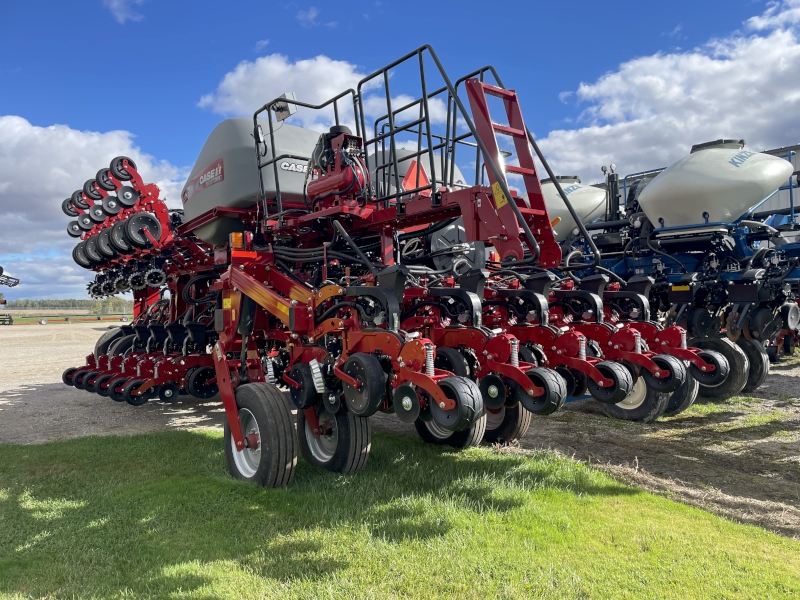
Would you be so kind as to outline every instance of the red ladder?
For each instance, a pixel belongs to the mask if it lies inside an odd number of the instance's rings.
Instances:
[[[493,160],[499,162],[500,152],[496,134],[506,135],[512,138],[520,165],[505,165],[505,172],[522,175],[530,207],[525,206],[524,201],[512,198],[533,233],[540,248],[539,263],[546,268],[553,268],[560,265],[562,256],[560,247],[555,239],[540,183],[516,92],[487,84],[477,79],[469,79],[465,83],[477,133]],[[509,215],[517,218],[492,170],[487,169],[498,214],[505,221]],[[492,121],[488,105],[487,94],[503,100],[509,126],[496,124]]]

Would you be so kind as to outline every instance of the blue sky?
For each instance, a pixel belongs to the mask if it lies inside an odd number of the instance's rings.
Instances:
[[[727,1],[619,2],[513,2],[493,5],[482,2],[298,2],[123,0],[34,1],[0,3],[0,216],[7,234],[0,236],[0,265],[24,282],[15,290],[1,289],[9,297],[83,297],[88,273],[72,264],[60,202],[116,154],[129,153],[138,159],[146,179],[155,180],[174,199],[209,132],[226,115],[251,113],[256,106],[285,91],[296,91],[300,99],[340,88],[425,42],[434,46],[449,72],[456,76],[485,64],[494,64],[507,86],[518,90],[527,122],[557,169],[599,180],[599,165],[614,161],[626,172],[670,163],[685,154],[691,144],[719,137],[745,137],[755,150],[800,142],[800,125],[795,117],[800,99],[800,0],[776,2]]]

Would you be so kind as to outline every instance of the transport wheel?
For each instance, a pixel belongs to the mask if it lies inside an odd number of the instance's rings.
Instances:
[[[84,378],[83,382],[84,390],[92,393],[96,393],[96,389],[95,386],[96,380],[100,374],[100,371],[90,371]]]
[[[214,368],[206,366],[197,368],[192,371],[187,380],[187,389],[191,395],[201,399],[207,399],[213,397],[218,393],[219,389],[216,380],[216,372]],[[208,383],[213,380],[215,383]]]
[[[486,430],[487,418],[486,414],[484,414],[468,428],[464,430],[456,432],[448,430],[438,425],[434,420],[426,421],[419,419],[414,423],[416,431],[425,442],[434,445],[446,445],[455,448],[462,449],[479,445],[484,436]]]
[[[367,418],[355,415],[347,411],[341,411],[333,415],[322,407],[316,407],[316,411],[321,433],[315,439],[303,411],[298,411],[298,430],[301,454],[306,461],[319,468],[336,473],[354,473],[360,471],[366,464],[371,446],[370,424]]]
[[[141,406],[150,400],[152,392],[152,388],[142,393],[138,391],[141,386],[147,382],[143,379],[132,379],[126,383],[123,389],[122,394],[125,401],[134,406]]]
[[[173,403],[178,399],[179,395],[179,390],[178,386],[173,383],[168,383],[160,386],[158,394],[160,400],[165,403]]]
[[[80,369],[75,372],[72,377],[72,383],[75,388],[80,389],[84,389],[84,384],[85,378],[91,371],[88,369]]]
[[[469,428],[485,414],[482,396],[477,384],[465,377],[459,376],[452,376],[441,380],[437,383],[444,393],[446,397],[455,401],[456,406],[448,410],[441,408],[437,403],[432,401],[428,402],[433,422],[443,429],[450,431],[462,431]]]
[[[697,398],[699,389],[699,382],[689,373],[684,383],[675,391],[671,394],[665,411],[663,416],[674,416],[679,414],[689,408]]]
[[[109,397],[116,402],[124,402],[125,399],[123,391],[126,384],[130,379],[129,377],[118,377],[111,380],[108,384],[107,388]]]
[[[113,159],[110,164],[110,171],[112,175],[121,181],[128,181],[132,179],[131,174],[127,171],[123,165],[123,161],[127,161],[132,169],[136,170],[136,166],[133,160],[124,156],[120,156]]]
[[[663,414],[667,407],[671,394],[656,390],[648,385],[644,377],[639,377],[633,387],[633,391],[620,402],[615,404],[601,403],[601,409],[607,416],[618,419],[646,423],[650,423]]]
[[[544,389],[544,394],[536,397],[530,395],[513,380],[508,380],[508,386],[511,391],[509,400],[516,399],[529,411],[534,414],[541,415],[551,414],[563,406],[567,396],[567,385],[562,376],[552,369],[541,367],[536,367],[527,371],[527,375],[536,386]]]
[[[99,395],[103,397],[108,397],[109,395],[108,383],[114,378],[114,374],[104,374],[99,376],[95,379],[94,384],[95,392]]]
[[[597,383],[592,380],[587,381],[588,390],[593,397],[600,402],[606,404],[615,405],[625,399],[633,391],[633,379],[630,371],[621,364],[609,361],[602,361],[595,365],[602,375],[613,380],[612,386],[606,387],[599,387]]]
[[[761,386],[769,373],[770,363],[769,357],[762,343],[756,340],[748,340],[744,337],[740,337],[736,344],[747,356],[749,363],[749,369],[747,378],[747,382],[741,392],[748,393],[753,392]]]
[[[343,382],[343,392],[348,411],[358,416],[368,417],[374,414],[386,400],[386,381],[387,377],[378,359],[373,354],[355,353],[349,357],[341,369],[360,383],[361,387],[357,389],[346,382]]]
[[[66,198],[62,203],[61,207],[64,214],[69,217],[76,217],[80,214],[74,207],[71,202],[71,198]]]
[[[532,417],[532,413],[526,409],[520,404],[514,407],[502,407],[499,412],[495,413],[487,411],[486,418],[486,427],[483,439],[490,443],[509,443],[521,439],[527,431],[530,425]]]
[[[704,350],[711,350],[720,354],[725,359],[729,366],[728,376],[720,383],[706,382],[698,373],[694,368],[691,372],[700,383],[699,396],[706,397],[729,398],[741,393],[747,382],[749,371],[749,359],[741,348],[726,338],[695,338],[689,341],[689,346],[698,347]]]
[[[291,411],[282,393],[274,385],[258,382],[243,385],[236,389],[235,395],[239,413],[239,420],[243,434],[251,445],[238,452],[226,418],[224,426],[224,441],[226,460],[229,472],[235,479],[252,482],[263,487],[278,487],[288,485],[292,480],[297,462],[297,434],[291,415]]]
[[[685,366],[682,361],[675,357],[663,354],[654,356],[652,360],[660,369],[668,371],[669,375],[666,377],[658,378],[645,369],[642,369],[642,376],[649,387],[655,390],[666,393],[670,393],[676,390],[685,382],[687,375],[687,371]]]
[[[76,367],[72,367],[65,370],[62,374],[62,382],[66,385],[73,386],[73,382],[72,379],[74,374],[80,369]]]

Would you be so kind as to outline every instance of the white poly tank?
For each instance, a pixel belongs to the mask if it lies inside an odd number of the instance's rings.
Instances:
[[[743,149],[744,141],[719,140],[715,142],[694,146],[690,155],[680,160],[656,176],[642,191],[638,198],[641,208],[656,228],[735,221],[785,183],[793,172],[793,165],[784,159]]]
[[[604,215],[606,194],[604,189],[591,186],[582,185],[578,176],[570,177],[558,176],[557,178],[560,184],[576,213],[584,224]],[[577,226],[551,179],[544,179],[542,183],[542,189],[551,222],[561,219],[553,227],[555,239],[559,242],[563,241]]]

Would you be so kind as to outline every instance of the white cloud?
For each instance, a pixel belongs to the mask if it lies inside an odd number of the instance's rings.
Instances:
[[[103,0],[103,3],[118,23],[123,24],[127,21],[140,21],[145,17],[141,14],[134,11],[134,6],[141,6],[146,0]]]
[[[86,297],[85,284],[94,275],[72,263],[71,252],[77,241],[66,234],[66,226],[70,219],[61,212],[60,204],[116,156],[124,155],[133,159],[146,181],[157,183],[172,208],[180,206],[179,194],[187,172],[144,153],[134,145],[132,134],[123,130],[103,133],[76,130],[64,125],[37,128],[19,116],[0,116],[0,249],[0,263],[8,273],[21,280],[20,285],[10,290],[2,289],[7,298],[34,297]]]
[[[323,23],[318,22],[319,10],[313,6],[306,10],[301,10],[297,12],[296,17],[298,21],[302,26],[307,28],[316,27],[320,25],[323,25],[329,28],[334,28],[339,24],[335,21]]]
[[[745,138],[752,149],[764,149],[800,142],[800,122],[796,117],[800,104],[800,42],[795,24],[800,22],[800,0],[771,4],[763,14],[748,20],[743,30],[686,52],[664,54],[660,53],[631,60],[592,83],[581,83],[576,92],[577,100],[588,103],[579,120],[586,124],[582,128],[551,131],[541,142],[543,151],[556,170],[566,174],[577,173],[589,181],[601,180],[600,166],[614,161],[624,173],[668,165],[687,154],[692,144],[723,138]]]
[[[260,40],[256,42],[255,47],[255,52],[259,52],[265,48],[266,48],[269,43],[269,39],[263,39],[265,40]]]

